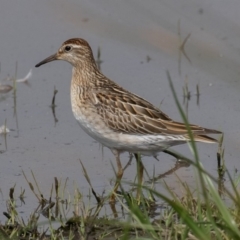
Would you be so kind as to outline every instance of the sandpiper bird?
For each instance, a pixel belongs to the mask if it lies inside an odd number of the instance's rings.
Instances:
[[[117,180],[111,198],[113,200],[123,174],[123,169],[120,160],[120,153],[127,151],[131,153],[140,153],[144,155],[151,155],[155,156],[169,147],[185,143],[190,140],[186,126],[182,123],[174,121],[159,109],[144,99],[124,89],[101,73],[96,65],[91,48],[85,39],[75,38],[64,42],[57,52],[36,65],[38,67],[49,62],[56,60],[64,60],[70,63],[73,67],[72,71],[71,90],[71,102],[73,114],[84,131],[96,140],[105,146],[111,149],[116,158],[117,166]],[[190,125],[195,141],[209,143],[215,143],[218,141],[204,134],[220,134],[221,132],[211,129],[204,128],[196,125]],[[143,166],[139,175],[142,177],[143,171]]]

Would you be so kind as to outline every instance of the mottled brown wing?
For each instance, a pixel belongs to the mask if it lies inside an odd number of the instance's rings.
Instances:
[[[97,105],[98,113],[103,118],[106,123],[108,127],[117,132],[132,134],[177,134],[181,135],[183,134],[187,134],[187,130],[184,124],[182,123],[175,122],[157,108],[147,101],[135,95],[120,88],[113,88],[102,89],[102,87],[100,91],[97,90],[92,92],[93,96],[91,97],[95,105]],[[197,134],[218,133],[217,131],[203,128],[195,125],[191,125],[192,131]]]

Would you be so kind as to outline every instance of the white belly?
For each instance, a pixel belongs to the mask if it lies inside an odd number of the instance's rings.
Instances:
[[[95,108],[91,108],[91,105],[87,106],[83,105],[79,105],[73,95],[80,93],[72,93],[77,89],[72,89],[71,93],[71,97],[72,109],[74,116],[83,130],[94,139],[110,149],[116,149],[120,151],[126,151],[135,153],[139,152],[145,155],[156,155],[156,153],[162,151],[167,148],[174,145],[180,144],[185,142],[185,138],[182,136],[177,136],[179,137],[173,136],[153,135],[128,134],[114,131],[107,126],[101,117],[97,113]]]
[[[143,135],[135,134],[137,135],[115,132],[107,127],[101,119],[94,114],[95,116],[78,115],[74,114],[74,115],[82,129],[89,135],[97,141],[107,147],[111,149],[116,149],[123,152],[126,151],[135,153],[137,152],[141,153],[145,155],[156,155],[156,153],[164,150],[171,146],[180,144],[185,142],[185,138],[179,135],[177,140],[176,137],[169,136],[155,135]]]

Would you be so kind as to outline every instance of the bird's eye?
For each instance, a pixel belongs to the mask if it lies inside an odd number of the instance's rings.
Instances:
[[[71,46],[67,46],[64,48],[65,52],[69,52],[72,48]]]

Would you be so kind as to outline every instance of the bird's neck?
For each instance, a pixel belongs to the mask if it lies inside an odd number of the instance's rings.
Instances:
[[[72,81],[71,85],[74,86],[85,88],[93,87],[98,75],[100,73],[96,65],[94,64],[89,65],[85,64],[77,66],[75,66],[73,67],[72,72]]]

